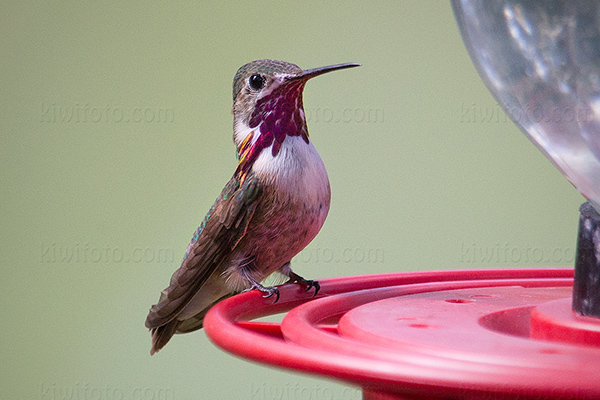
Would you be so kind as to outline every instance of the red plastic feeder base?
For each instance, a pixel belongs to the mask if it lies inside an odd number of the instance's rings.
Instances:
[[[237,355],[271,365],[342,380],[362,387],[364,399],[372,400],[411,399],[600,399],[600,324],[597,319],[575,315],[571,310],[573,269],[532,269],[528,270],[494,270],[421,272],[338,278],[322,280],[319,295],[315,300],[298,285],[289,284],[281,287],[281,299],[276,303],[255,291],[241,294],[221,302],[211,309],[204,322],[207,335],[217,345]],[[254,322],[250,319],[287,312],[281,323]]]

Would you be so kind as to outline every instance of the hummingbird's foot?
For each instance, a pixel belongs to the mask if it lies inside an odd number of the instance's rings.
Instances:
[[[297,283],[306,286],[305,292],[308,292],[311,288],[315,288],[315,291],[313,297],[315,297],[319,291],[320,289],[320,285],[318,281],[314,280],[308,280],[302,277],[295,273],[290,271],[289,275],[289,279],[287,283]]]
[[[258,290],[263,293],[263,298],[269,298],[275,295],[275,299],[274,303],[277,303],[280,297],[280,292],[278,288],[276,287],[266,287],[255,281],[252,281],[252,285],[250,288],[243,291],[244,292],[250,291],[255,289]]]

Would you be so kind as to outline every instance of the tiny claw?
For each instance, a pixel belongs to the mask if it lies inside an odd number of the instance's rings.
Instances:
[[[249,288],[244,290],[243,292],[252,291],[250,290],[255,290],[255,289],[263,293],[263,298],[269,298],[275,295],[275,299],[274,303],[277,303],[280,297],[280,292],[278,288],[276,287],[266,287],[262,285],[257,282],[253,282],[252,286]]]
[[[308,280],[307,287],[305,291],[306,292],[307,292],[312,288],[314,287],[315,289],[315,293],[314,291],[313,297],[317,297],[316,296],[320,290],[320,285],[318,281],[314,280]]]
[[[263,298],[269,298],[273,296],[274,294],[276,297],[274,303],[277,303],[280,297],[280,292],[278,288],[274,287],[263,287],[264,290],[260,290],[264,293]]]
[[[296,283],[307,286],[304,292],[308,292],[311,288],[315,288],[315,291],[313,295],[313,299],[317,295],[320,290],[320,285],[318,281],[314,280],[308,280],[292,272],[290,275],[290,280],[289,278],[288,283]]]

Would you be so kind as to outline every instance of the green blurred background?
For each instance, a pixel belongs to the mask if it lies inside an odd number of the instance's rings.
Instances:
[[[179,263],[191,235],[237,165],[232,140],[231,81],[239,65],[258,58],[284,59],[306,68],[344,62],[361,62],[362,67],[320,77],[307,85],[304,99],[310,134],[329,171],[333,194],[330,215],[320,235],[294,261],[296,271],[310,278],[418,270],[572,265],[580,195],[504,115],[480,80],[464,48],[448,2],[415,0],[378,2],[181,2],[3,1],[0,7],[0,192],[2,208],[0,215],[0,318],[0,399],[360,399],[360,392],[346,385],[254,364],[224,353],[209,342],[203,331],[175,337],[163,351],[150,358],[150,335],[144,326],[145,316]]]

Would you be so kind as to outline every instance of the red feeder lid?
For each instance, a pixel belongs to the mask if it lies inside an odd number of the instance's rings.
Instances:
[[[570,309],[573,269],[546,269],[512,270],[482,270],[418,272],[322,279],[320,295],[314,299],[299,286],[292,284],[281,286],[281,299],[276,303],[256,291],[244,293],[218,303],[207,315],[203,324],[210,339],[225,350],[249,359],[276,366],[343,380],[363,387],[364,399],[403,399],[558,398],[600,399],[600,321],[576,316]],[[287,312],[281,323],[254,322],[250,319]]]

